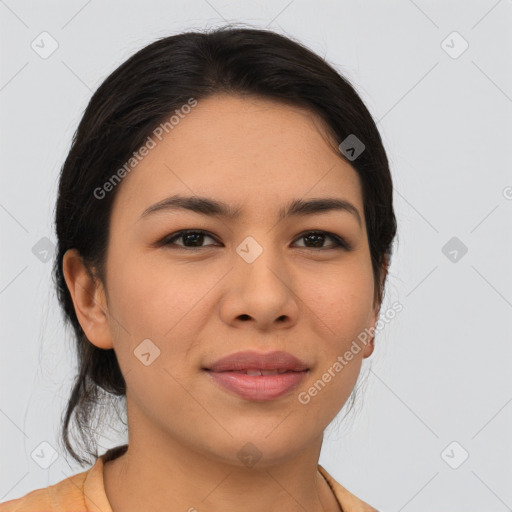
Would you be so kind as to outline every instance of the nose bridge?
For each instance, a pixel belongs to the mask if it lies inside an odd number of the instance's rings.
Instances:
[[[262,279],[267,282],[268,278],[273,283],[275,279],[276,268],[280,266],[278,252],[274,247],[271,240],[273,236],[263,232],[254,236],[250,235],[245,237],[236,248],[237,259],[235,259],[236,263],[245,277],[245,279],[261,281]]]
[[[242,307],[246,309],[244,313],[254,317],[266,311],[266,314],[279,316],[287,313],[287,304],[291,294],[289,280],[283,258],[279,254],[279,250],[272,245],[272,234],[262,232],[260,235],[248,236],[236,247],[235,269],[234,278],[238,280],[236,287],[240,290],[243,303]]]

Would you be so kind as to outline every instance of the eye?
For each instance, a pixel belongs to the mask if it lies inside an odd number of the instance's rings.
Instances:
[[[351,248],[350,244],[345,240],[341,237],[337,235],[323,231],[310,231],[302,234],[297,240],[305,240],[313,244],[313,247],[308,247],[304,245],[303,248],[315,250],[315,248],[325,249],[335,249],[340,247],[346,250],[350,250]],[[327,239],[331,239],[334,243],[327,247],[323,246],[323,242]]]
[[[203,247],[202,243],[205,237],[213,239],[207,232],[200,230],[185,230],[171,235],[162,240],[161,245],[168,246],[176,246],[180,248],[198,248]],[[175,243],[175,240],[181,240],[183,241],[183,245]]]
[[[205,238],[216,239],[205,231],[199,230],[184,230],[170,235],[162,240],[159,245],[166,246],[173,246],[177,248],[190,249],[198,249],[210,246],[215,244],[203,245]],[[351,245],[341,237],[337,235],[323,231],[309,231],[303,233],[297,240],[305,240],[307,245],[309,242],[312,246],[305,245],[301,246],[309,250],[316,250],[321,249],[325,250],[330,249],[342,248],[346,250],[351,250]],[[333,243],[329,246],[324,246],[325,239],[330,239]],[[177,240],[182,240],[181,244],[176,243]]]

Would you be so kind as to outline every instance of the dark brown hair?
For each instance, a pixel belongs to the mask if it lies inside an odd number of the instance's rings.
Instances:
[[[69,248],[77,249],[93,276],[104,283],[104,267],[112,205],[120,185],[99,200],[94,194],[142,145],[155,128],[192,97],[198,100],[220,93],[254,95],[306,108],[320,117],[338,144],[353,134],[365,145],[364,151],[350,163],[359,176],[362,186],[365,217],[375,285],[375,303],[381,305],[386,275],[383,267],[389,259],[397,227],[393,207],[393,187],[386,154],[376,125],[361,99],[349,82],[324,60],[298,42],[269,30],[226,27],[209,31],[183,33],[159,39],[138,51],[109,75],[93,95],[74,134],[71,147],[61,171],[55,217],[57,240],[57,248],[53,271],[58,297],[65,319],[73,328],[76,339],[78,371],[62,421],[62,438],[65,448],[79,464],[92,463],[74,449],[69,437],[71,419],[77,427],[82,451],[94,458],[98,457],[93,428],[103,398],[125,398],[126,386],[114,350],[102,350],[88,341],[78,321],[62,269],[63,255]],[[340,158],[347,158],[339,149]]]

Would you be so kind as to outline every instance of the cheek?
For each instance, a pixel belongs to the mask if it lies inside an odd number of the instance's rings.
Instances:
[[[131,257],[127,251],[124,256],[112,254],[112,263],[108,275],[108,288],[112,301],[109,305],[110,320],[116,353],[132,399],[156,421],[167,418],[167,411],[172,409],[172,414],[187,413],[187,408],[193,407],[179,382],[187,375],[187,367],[184,363],[191,345],[191,337],[183,334],[192,332],[197,322],[197,315],[201,310],[201,297],[215,284],[212,277],[202,280],[201,287],[196,272],[184,264],[183,269],[155,263],[151,258]]]
[[[335,346],[340,350],[345,342],[351,343],[352,338],[367,327],[373,312],[373,276],[370,267],[363,260],[356,261],[351,264],[341,266],[332,272],[319,274],[304,273],[301,283],[299,296],[313,313],[321,328],[326,340],[333,340]]]
[[[134,364],[132,353],[144,339],[151,339],[161,351],[161,357],[154,362],[157,366],[163,364],[170,368],[176,368],[181,375],[183,364],[180,365],[194,346],[195,340],[194,331],[199,329],[211,315],[212,301],[208,294],[216,285],[225,273],[225,269],[215,269],[199,272],[196,264],[171,265],[165,258],[136,257],[131,259],[127,254],[123,259],[118,253],[116,265],[112,265],[108,285],[112,301],[108,308],[112,313],[115,340],[114,344],[119,358],[124,360],[125,366]],[[116,323],[121,325],[123,329],[116,329]],[[172,358],[167,352],[172,349]]]
[[[160,259],[155,265],[155,259],[143,256],[134,258],[118,255],[115,265],[111,265],[108,286],[114,301],[111,308],[113,314],[128,324],[130,332],[149,337],[150,332],[153,336],[160,338],[182,318],[197,300],[201,290],[195,285],[193,272],[185,266],[177,268],[162,264]],[[112,262],[116,256],[112,254]]]
[[[360,371],[363,358],[363,346],[358,337],[370,324],[372,312],[373,290],[373,277],[367,266],[358,264],[332,274],[326,279],[324,274],[323,279],[310,277],[303,285],[304,292],[301,297],[311,312],[310,316],[317,339],[321,338],[322,349],[315,372],[307,386],[299,390],[298,402],[308,411],[308,417],[315,417],[326,426],[344,405],[352,392]]]

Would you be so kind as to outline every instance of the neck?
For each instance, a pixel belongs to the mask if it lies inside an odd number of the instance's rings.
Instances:
[[[222,512],[238,511],[251,512],[269,511],[307,512],[335,512],[341,509],[331,489],[317,468],[319,455],[323,436],[316,440],[305,450],[291,457],[264,462],[264,457],[251,467],[240,462],[238,458],[233,459],[208,456],[161,433],[152,431],[151,435],[131,436],[126,453],[104,464],[104,477],[105,491],[110,502],[113,512],[138,512],[149,510],[156,512],[172,510]]]

